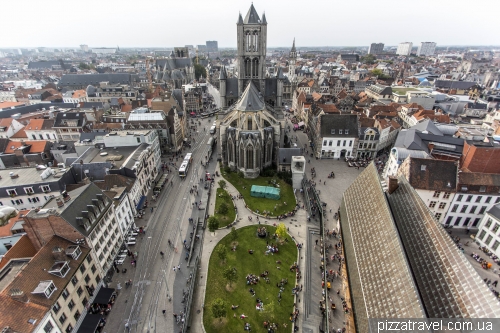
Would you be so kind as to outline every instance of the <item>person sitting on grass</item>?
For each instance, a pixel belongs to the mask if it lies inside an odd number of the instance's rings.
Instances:
[[[231,308],[233,310],[237,309],[239,306],[240,305],[232,305]]]
[[[253,254],[254,252],[254,250],[250,249],[248,251],[249,254]]]

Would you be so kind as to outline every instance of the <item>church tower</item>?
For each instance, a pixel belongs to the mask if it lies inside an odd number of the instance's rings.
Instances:
[[[238,72],[238,96],[241,96],[247,85],[250,79],[262,94],[265,90],[265,60],[267,44],[267,23],[265,14],[260,18],[252,4],[244,19],[239,15],[237,26],[237,50]]]
[[[294,37],[293,44],[291,50],[289,54],[289,64],[288,77],[290,82],[292,86],[292,96],[297,86],[297,80],[295,72],[296,68],[296,64],[297,54],[295,44],[295,39]]]

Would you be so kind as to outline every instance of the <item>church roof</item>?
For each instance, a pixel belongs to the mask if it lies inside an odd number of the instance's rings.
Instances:
[[[241,13],[239,13],[238,21],[237,24],[243,24],[243,19],[241,15]]]
[[[241,97],[236,104],[235,109],[241,111],[259,111],[265,109],[265,104],[259,95],[259,92],[251,80],[248,84]]]
[[[227,74],[225,68],[225,66],[221,66],[219,78],[220,80],[223,79],[221,80],[227,79]]]
[[[285,79],[285,76],[283,74],[282,68],[280,67],[279,66],[277,72],[276,77],[279,79],[283,79],[281,80]]]
[[[295,38],[294,38],[292,47],[291,52],[296,52],[295,42]]]
[[[244,24],[254,24],[261,23],[260,18],[255,9],[252,3],[250,8],[246,15],[244,20]]]
[[[266,19],[265,13],[263,13],[262,22],[262,24],[267,24],[267,20]]]

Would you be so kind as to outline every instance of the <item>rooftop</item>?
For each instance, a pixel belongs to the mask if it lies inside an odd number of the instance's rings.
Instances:
[[[0,169],[0,188],[5,187],[11,187],[23,185],[52,182],[58,181],[61,176],[67,171],[64,169],[54,168],[50,168],[43,166],[36,167],[30,167],[10,169]],[[13,173],[14,177],[11,177],[11,172]]]

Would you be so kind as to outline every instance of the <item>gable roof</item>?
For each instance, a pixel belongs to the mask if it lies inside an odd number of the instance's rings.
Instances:
[[[10,260],[22,258],[30,258],[34,256],[37,252],[31,241],[27,235],[25,234],[10,248],[0,260],[0,270],[8,264]],[[18,221],[13,219],[16,224]],[[26,212],[28,211],[23,211]]]
[[[278,153],[278,164],[291,164],[292,157],[295,156],[302,156],[301,149],[299,148],[279,148]]]
[[[246,111],[257,111],[265,109],[265,104],[259,95],[259,93],[252,81],[249,81],[246,88],[238,101],[235,106],[235,110]]]
[[[321,124],[320,137],[358,137],[358,115],[354,114],[325,114],[320,116],[321,118]],[[335,134],[331,134],[331,129],[335,129]],[[339,134],[339,129],[343,129],[343,134]],[[348,134],[345,134],[345,130],[348,130]]]
[[[4,152],[6,154],[12,154],[16,151],[15,150],[23,146],[31,146],[29,150],[29,153],[40,153],[44,152],[48,141],[44,140],[33,140],[31,141],[9,141],[9,142]]]
[[[455,161],[434,159],[414,158],[410,157],[409,166],[408,181],[413,188],[418,189],[434,191],[454,191],[456,187],[457,173],[457,166]]]
[[[440,88],[459,89],[469,89],[474,86],[478,84],[477,83],[473,81],[464,81],[444,80],[436,80],[434,84],[436,88]]]
[[[59,112],[56,116],[54,124],[54,127],[67,127],[67,125],[65,125],[65,121],[68,120],[77,120],[77,126],[75,127],[79,127],[83,126],[83,123],[86,117],[85,112],[81,111],[77,112]]]

